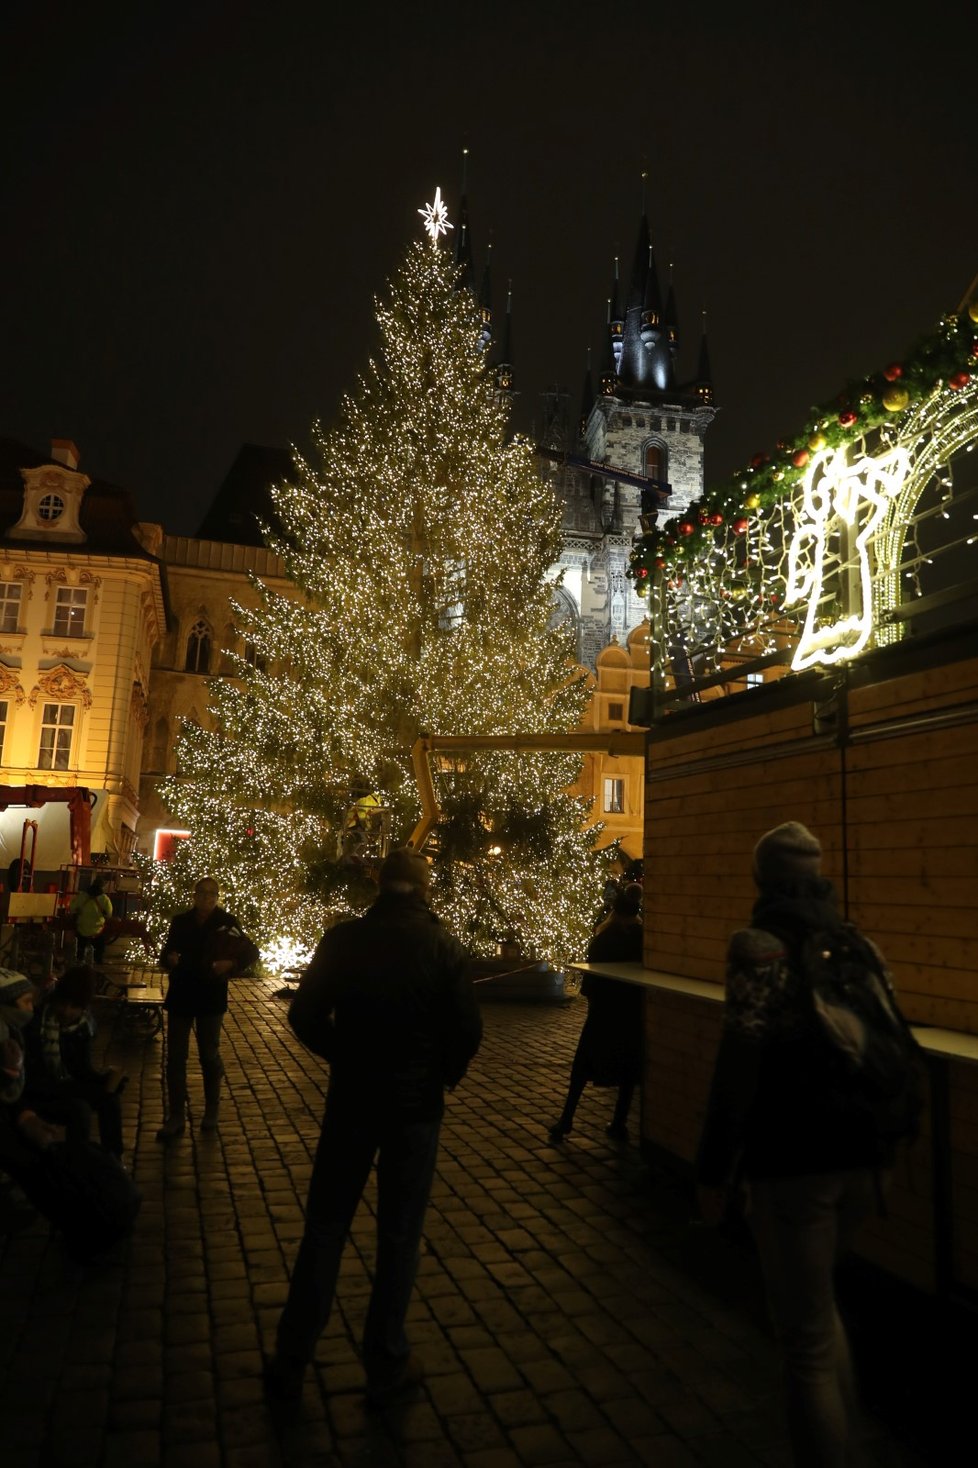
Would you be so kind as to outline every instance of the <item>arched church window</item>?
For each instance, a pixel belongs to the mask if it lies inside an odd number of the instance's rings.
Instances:
[[[663,482],[667,479],[666,468],[666,457],[664,445],[657,442],[650,442],[645,446],[644,457],[645,464],[644,471],[646,477]]]
[[[187,672],[205,674],[210,671],[211,649],[211,632],[206,622],[200,619],[192,626],[188,637],[185,666]]]
[[[259,653],[253,641],[249,640],[245,642],[243,655],[246,663],[261,673],[267,672],[267,661],[265,657]]]

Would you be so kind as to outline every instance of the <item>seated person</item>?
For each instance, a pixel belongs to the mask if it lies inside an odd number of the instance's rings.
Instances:
[[[94,1024],[90,1009],[95,990],[95,975],[90,968],[79,964],[62,974],[26,1029],[27,1071],[24,1099],[51,1121],[63,1121],[72,1135],[87,1134],[87,1118],[81,1118],[90,1108],[97,1116],[100,1141],[107,1150],[120,1158],[123,1150],[120,1093],[128,1078],[118,1069],[96,1069],[92,1059]]]

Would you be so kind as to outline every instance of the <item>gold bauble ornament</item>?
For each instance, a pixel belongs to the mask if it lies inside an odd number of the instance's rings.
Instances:
[[[884,408],[889,412],[902,412],[909,405],[909,393],[905,388],[891,387],[884,394],[882,400]]]
[[[761,501],[759,493],[753,493],[746,498],[744,502],[747,509],[754,510],[760,506]]]
[[[824,434],[816,433],[811,436],[808,441],[808,447],[811,452],[818,452],[826,447],[827,441]]]
[[[968,315],[972,323],[978,324],[978,298],[969,303],[968,308]]]

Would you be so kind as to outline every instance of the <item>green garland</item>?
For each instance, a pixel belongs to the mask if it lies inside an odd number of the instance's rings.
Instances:
[[[647,592],[655,572],[697,560],[706,548],[713,549],[715,530],[728,524],[735,534],[746,533],[752,513],[786,499],[804,474],[811,455],[826,447],[840,447],[887,423],[897,423],[904,413],[938,390],[961,391],[978,371],[978,300],[960,314],[943,317],[936,332],[920,339],[905,358],[863,379],[850,381],[836,399],[813,410],[805,429],[793,440],[780,440],[773,454],[756,454],[748,465],[692,503],[684,512],[646,534],[634,546],[628,572],[640,596]]]

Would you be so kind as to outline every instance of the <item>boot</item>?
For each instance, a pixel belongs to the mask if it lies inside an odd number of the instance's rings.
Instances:
[[[176,1139],[184,1134],[186,1125],[184,1111],[170,1113],[156,1134],[156,1140],[166,1143]]]
[[[219,1124],[220,1094],[222,1074],[204,1076],[205,1109],[201,1124],[201,1132],[214,1132],[218,1130]]]

